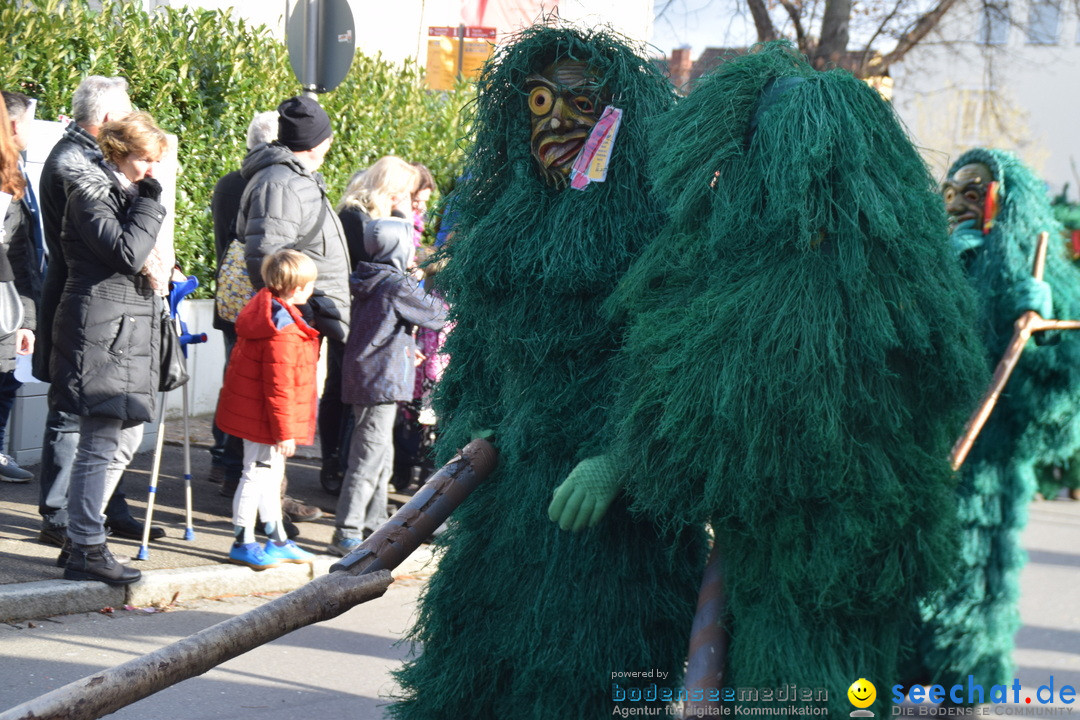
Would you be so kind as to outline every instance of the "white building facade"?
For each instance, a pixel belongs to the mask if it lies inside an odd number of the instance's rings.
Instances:
[[[1077,4],[1061,0],[965,0],[950,11],[936,32],[910,52],[903,62],[890,68],[894,81],[894,106],[939,178],[955,158],[974,145],[1013,150],[1046,181],[1051,192],[1058,193],[1067,182],[1070,187],[1070,199],[1075,201],[1080,187],[1080,91],[1080,19]]]

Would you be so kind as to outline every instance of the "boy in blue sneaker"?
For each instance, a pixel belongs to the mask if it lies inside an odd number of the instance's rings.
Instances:
[[[294,454],[297,444],[312,445],[316,426],[316,367],[319,349],[319,332],[305,322],[296,306],[310,299],[317,274],[315,263],[303,253],[284,249],[264,258],[261,269],[265,286],[243,307],[235,323],[237,338],[219,397],[215,422],[222,431],[243,439],[244,453],[242,475],[233,499],[233,520],[237,537],[229,553],[230,562],[261,570],[286,562],[305,563],[315,557],[287,538],[283,527],[280,491],[286,459]],[[256,517],[261,516],[269,539],[264,547],[255,541]]]

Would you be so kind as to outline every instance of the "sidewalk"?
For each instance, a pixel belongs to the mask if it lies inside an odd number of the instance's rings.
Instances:
[[[168,421],[152,523],[166,527],[167,537],[149,544],[149,558],[132,562],[144,574],[140,581],[128,587],[113,587],[97,582],[75,582],[62,580],[63,570],[54,566],[59,549],[39,542],[40,517],[37,511],[39,484],[36,478],[27,484],[0,483],[0,623],[79,612],[91,612],[107,607],[166,605],[176,600],[287,591],[308,582],[313,576],[325,573],[337,557],[322,555],[333,534],[333,514],[337,498],[326,493],[319,484],[319,446],[301,448],[288,464],[289,495],[322,509],[325,515],[317,521],[298,523],[301,534],[295,541],[305,549],[320,554],[313,566],[292,564],[259,572],[227,563],[227,552],[232,540],[231,499],[219,495],[220,485],[207,481],[211,440],[209,416],[190,420],[194,540],[185,540],[183,421]],[[145,515],[153,452],[137,454],[124,478],[124,489],[135,517],[141,520]],[[136,558],[140,545],[138,540],[109,538],[110,549]]]

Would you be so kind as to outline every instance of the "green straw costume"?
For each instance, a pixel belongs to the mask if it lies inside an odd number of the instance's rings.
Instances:
[[[1042,346],[1030,340],[962,470],[958,497],[962,536],[960,564],[949,591],[932,596],[925,608],[927,623],[921,651],[923,678],[947,685],[966,682],[969,674],[988,691],[991,685],[1011,683],[1013,637],[1019,626],[1019,574],[1026,558],[1019,539],[1027,520],[1027,507],[1036,489],[1036,473],[1056,464],[1070,465],[1080,448],[1080,424],[1075,417],[1080,404],[1080,334],[1076,331],[1054,331]],[[1061,228],[1052,213],[1041,181],[1010,152],[975,148],[961,156],[949,171],[950,176],[966,164],[984,163],[1000,186],[1000,210],[981,246],[961,256],[968,280],[980,299],[979,327],[990,365],[999,361],[1012,334],[1014,321],[1027,307],[1017,293],[1022,283],[1031,280],[1037,235],[1044,230],[1050,233],[1044,278],[1053,292],[1052,318],[1080,319],[1080,274],[1065,255],[1059,239]]]
[[[398,674],[403,690],[390,715],[405,720],[600,718],[611,716],[613,673],[658,670],[668,674],[654,682],[678,687],[705,552],[701,527],[659,529],[655,523],[631,517],[620,500],[597,526],[576,535],[559,529],[546,515],[553,491],[578,461],[598,453],[615,383],[611,368],[621,329],[603,320],[600,308],[636,255],[658,233],[663,217],[646,179],[647,120],[673,106],[674,90],[652,65],[611,33],[534,26],[496,54],[481,76],[474,121],[476,139],[452,202],[455,225],[439,280],[456,324],[445,347],[452,360],[437,390],[436,409],[443,424],[438,449],[443,461],[479,431],[491,430],[500,453],[499,468],[455,513],[441,542],[446,551],[424,594],[412,638],[423,645]],[[527,78],[559,59],[579,60],[595,70],[624,114],[606,181],[579,190],[546,185],[531,154]]]
[[[771,43],[721,66],[653,128],[657,144],[650,161],[657,194],[670,202],[670,223],[626,274],[609,309],[629,325],[621,358],[625,382],[616,414],[614,456],[621,460],[632,510],[669,528],[711,522],[722,555],[730,645],[724,681],[728,687],[825,689],[830,715],[847,715],[852,709],[845,693],[854,680],[867,677],[877,688],[879,718],[889,687],[899,681],[898,660],[918,618],[917,598],[943,582],[955,544],[954,482],[948,452],[986,381],[984,351],[975,331],[973,298],[948,247],[946,217],[933,180],[890,109],[873,90],[844,71],[816,72],[787,43]]]

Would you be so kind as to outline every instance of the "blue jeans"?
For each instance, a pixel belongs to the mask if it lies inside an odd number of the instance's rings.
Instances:
[[[70,477],[68,496],[68,535],[74,543],[87,545],[105,543],[104,511],[106,504],[139,445],[143,434],[143,422],[83,416],[79,418],[79,441]]]
[[[361,538],[379,528],[387,520],[387,502],[388,484],[392,473],[394,452],[392,432],[397,410],[397,402],[352,406],[355,422],[350,444],[348,467],[338,501],[336,512],[336,534],[343,538]]]

